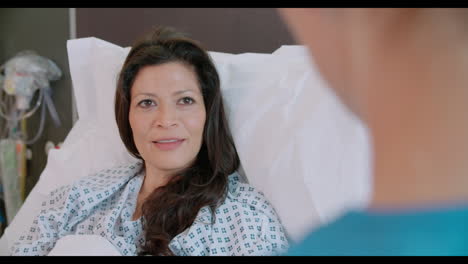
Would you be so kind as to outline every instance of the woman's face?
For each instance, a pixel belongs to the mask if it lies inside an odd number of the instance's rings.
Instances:
[[[196,74],[191,68],[179,62],[171,62],[162,64],[143,67],[137,75],[131,88],[131,99],[129,115],[129,120],[135,144],[146,164],[158,170],[168,172],[175,172],[190,166],[195,159],[201,147],[206,116],[205,106]]]

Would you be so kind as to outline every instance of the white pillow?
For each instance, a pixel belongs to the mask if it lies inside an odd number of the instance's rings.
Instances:
[[[324,82],[314,66],[310,65],[307,50],[301,46],[283,46],[271,55],[259,57],[253,54],[242,54],[231,57],[225,66],[228,70],[225,74],[221,73],[223,94],[234,139],[245,173],[251,184],[262,189],[276,209],[291,238],[296,241],[301,239],[308,231],[324,223],[332,220],[348,208],[365,206],[370,195],[369,145],[365,127],[344,107]]]
[[[301,46],[283,46],[272,54],[245,53],[236,55],[216,52],[210,52],[219,72],[226,110],[234,139],[244,171],[250,183],[263,191],[276,210],[290,237],[295,241],[300,240],[307,232],[334,218],[351,206],[364,206],[370,193],[369,160],[369,146],[365,128],[343,106],[325,85],[314,67],[309,64],[307,51]],[[134,160],[127,152],[119,136],[113,110],[117,74],[129,50],[96,38],[68,40],[67,44],[72,81],[77,103],[79,119],[65,140],[60,150],[50,150],[47,165],[33,191],[45,194],[55,188],[100,169]],[[25,202],[23,212],[33,208],[35,201]],[[19,233],[21,227],[17,225],[12,233]]]

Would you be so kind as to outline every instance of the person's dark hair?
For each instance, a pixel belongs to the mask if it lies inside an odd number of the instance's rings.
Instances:
[[[131,95],[130,91],[136,76],[143,67],[171,62],[179,62],[191,67],[196,74],[203,97],[207,117],[205,123],[201,148],[193,165],[176,175],[165,185],[154,190],[141,207],[146,241],[141,254],[164,255],[173,255],[168,246],[172,239],[191,225],[200,209],[205,206],[209,206],[214,214],[215,209],[225,198],[228,182],[227,177],[238,169],[240,162],[229,128],[224,109],[218,73],[208,53],[196,42],[171,28],[161,27],[155,29],[133,45],[124,63],[118,79],[115,101],[115,115],[121,139],[130,153],[137,158],[143,160],[136,147],[129,121],[129,112]]]

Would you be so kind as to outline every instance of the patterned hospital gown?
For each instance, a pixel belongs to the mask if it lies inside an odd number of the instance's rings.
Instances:
[[[11,255],[47,255],[53,248],[58,239],[68,235],[85,235],[89,234],[100,235],[110,241],[122,255],[137,255],[145,241],[141,218],[135,221],[131,219],[135,210],[137,198],[144,176],[141,172],[142,162],[106,170],[79,180],[73,184],[62,187],[53,191],[47,200],[42,203],[42,209],[27,232],[18,239],[11,248]],[[210,207],[203,207],[198,213],[193,224],[183,232],[179,234],[171,240],[169,247],[175,255],[278,255],[284,253],[288,247],[288,242],[283,228],[273,208],[265,198],[263,194],[250,185],[240,182],[239,175],[235,173],[229,176],[228,191],[225,201],[215,210],[215,221],[212,225],[212,216]]]

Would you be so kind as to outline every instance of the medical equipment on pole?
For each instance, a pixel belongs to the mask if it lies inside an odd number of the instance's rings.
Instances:
[[[8,95],[0,97],[0,116],[7,120],[7,124],[9,129],[8,138],[19,138],[25,141],[27,145],[32,144],[38,140],[43,130],[45,118],[45,108],[47,107],[56,126],[61,126],[59,118],[51,97],[52,92],[49,83],[51,81],[55,81],[61,78],[62,73],[55,63],[48,59],[39,55],[33,51],[27,50],[19,53],[5,63],[0,68],[0,74],[3,70],[5,75],[1,77],[0,84],[3,91]],[[37,133],[31,140],[26,140],[25,135],[18,134],[17,127],[20,121],[28,118],[34,114],[42,103],[40,126]],[[35,104],[31,107],[31,101],[36,91],[39,91],[39,95]],[[12,105],[12,96],[16,102]]]
[[[36,142],[43,132],[47,108],[56,127],[62,125],[52,100],[52,91],[50,87],[50,81],[60,80],[62,73],[54,62],[30,50],[26,50],[18,53],[4,64],[0,66],[0,119],[2,126],[0,130],[0,180],[3,187],[3,194],[8,222],[10,222],[21,206],[25,198],[26,168],[26,145],[30,145]],[[35,135],[28,140],[26,126],[26,119],[32,116],[41,106],[39,127]],[[34,102],[36,90],[38,93]]]

